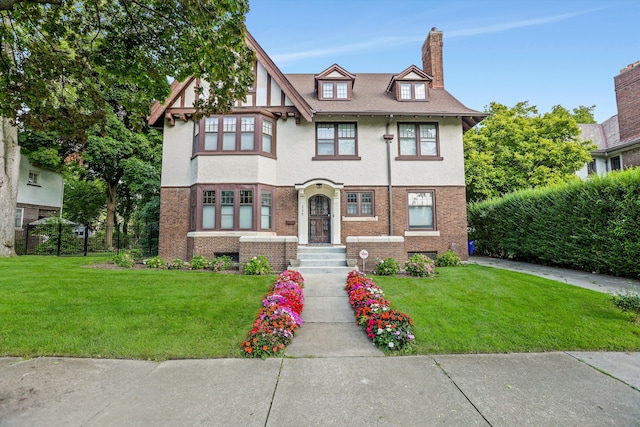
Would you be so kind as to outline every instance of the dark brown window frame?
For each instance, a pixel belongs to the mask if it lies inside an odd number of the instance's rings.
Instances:
[[[276,118],[253,113],[241,114],[217,115],[202,118],[194,123],[192,154],[193,158],[197,155],[259,155],[267,157],[276,158],[277,134]],[[254,124],[253,136],[254,146],[252,150],[241,150],[242,127],[241,129],[242,118],[254,118]],[[236,118],[235,141],[235,146],[234,150],[223,150],[223,142],[224,132],[223,130],[224,118]],[[213,119],[217,119],[218,128],[217,126],[216,150],[205,150],[206,130],[206,119]],[[271,152],[263,151],[263,122],[267,121],[272,124],[271,147]]]
[[[428,81],[424,80],[397,80],[395,84],[396,88],[396,100],[402,102],[423,102],[429,100],[429,88]],[[401,92],[400,85],[403,84],[411,84],[411,98],[405,99],[401,97]],[[425,98],[419,98],[421,99],[415,97],[416,91],[415,86],[419,84],[424,85],[425,89]]]
[[[371,190],[349,190],[345,192],[345,216],[350,217],[374,217],[376,209],[375,208],[375,191]],[[371,194],[371,198],[372,210],[371,214],[363,214],[362,211],[362,197],[361,197],[363,193]],[[357,194],[357,214],[350,214],[348,211],[348,207],[349,203],[348,198],[350,194]]]
[[[622,159],[620,155],[618,155],[610,158],[610,165],[611,171],[623,170],[622,169]],[[615,163],[614,165],[614,161],[615,159]]]
[[[406,204],[407,210],[406,215],[407,223],[407,231],[437,231],[437,221],[436,198],[436,193],[435,189],[410,189],[406,191]],[[426,227],[410,226],[410,217],[409,213],[410,209],[409,200],[409,195],[412,193],[431,193],[432,203],[432,227]]]
[[[348,79],[340,80],[322,80],[318,79],[318,88],[317,90],[318,100],[348,101],[352,99],[352,80]],[[347,86],[347,98],[337,98],[337,83],[345,83]],[[326,83],[331,83],[333,86],[333,97],[325,97],[324,94],[323,85]]]
[[[315,155],[311,160],[359,160],[361,159],[358,154],[358,129],[357,122],[316,122],[315,131]],[[338,154],[328,155],[322,155],[318,154],[318,125],[334,125],[334,153],[339,153],[338,125],[343,125],[345,124],[354,125],[355,135],[355,155],[342,155]]]
[[[440,161],[444,159],[440,154],[440,143],[439,139],[440,133],[438,122],[400,122],[397,124],[398,146],[398,155],[395,160],[418,160],[423,161],[427,160],[436,161]],[[419,125],[434,125],[436,130],[436,155],[421,155],[419,136]],[[416,137],[415,141],[416,145],[416,155],[405,155],[401,154],[401,139],[400,126],[403,125],[414,125],[416,129]]]
[[[196,227],[190,231],[208,231],[231,232],[254,231],[274,231],[273,205],[274,206],[275,191],[273,187],[257,184],[200,184],[191,188],[195,193],[196,200],[195,207],[195,219]],[[240,190],[250,190],[253,192],[252,197],[252,224],[251,228],[239,228],[240,206],[245,206],[246,204],[241,203],[240,194]],[[203,216],[203,191],[215,191],[215,223],[213,228],[203,228],[202,224]],[[233,211],[234,223],[233,228],[221,228],[222,191],[233,191],[234,195]],[[267,192],[271,193],[272,208],[271,215],[271,228],[261,228],[261,220],[262,192]]]

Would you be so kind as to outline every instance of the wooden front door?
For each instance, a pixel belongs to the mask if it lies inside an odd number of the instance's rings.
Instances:
[[[331,243],[331,226],[330,203],[330,199],[323,195],[314,195],[309,200],[309,244],[324,244]]]

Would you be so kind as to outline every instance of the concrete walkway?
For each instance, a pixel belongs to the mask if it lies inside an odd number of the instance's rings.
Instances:
[[[487,354],[386,357],[369,342],[361,327],[357,326],[343,289],[346,278],[338,274],[306,277],[304,324],[286,351],[288,357],[267,360],[243,359],[181,360],[162,362],[119,360],[58,358],[21,359],[0,357],[0,426],[291,426],[521,426],[638,426],[640,418],[640,353],[561,352],[516,354]]]

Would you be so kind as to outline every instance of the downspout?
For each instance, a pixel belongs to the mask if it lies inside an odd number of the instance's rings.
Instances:
[[[388,120],[386,126],[385,135],[383,135],[387,148],[387,161],[388,183],[388,193],[389,215],[389,236],[394,236],[393,227],[393,200],[392,195],[393,189],[392,182],[391,159],[391,144],[394,138],[394,134],[390,134],[390,125],[393,120],[393,115],[389,115]]]

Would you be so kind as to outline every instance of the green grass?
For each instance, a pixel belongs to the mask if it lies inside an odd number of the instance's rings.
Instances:
[[[375,283],[382,288],[393,307],[412,316],[416,341],[413,352],[417,354],[448,353],[482,353],[586,350],[623,351],[640,351],[640,327],[630,322],[631,315],[623,313],[612,305],[609,295],[525,274],[474,265],[468,265],[461,267],[438,268],[439,277],[423,279],[403,277],[374,277]]]
[[[105,262],[107,258],[69,258],[25,256],[11,259],[0,259],[0,356],[66,356],[164,360],[168,359],[241,357],[240,344],[250,329],[261,304],[261,299],[275,277],[230,275],[193,271],[147,270],[107,270],[86,267],[96,262]],[[473,265],[451,268],[439,268],[438,278],[373,277],[394,307],[411,315],[414,321],[416,344],[412,352],[416,354],[518,352],[575,350],[640,351],[640,327],[629,322],[631,316],[614,308],[608,295],[528,275]]]
[[[108,258],[69,258],[27,256],[0,260],[0,356],[67,356],[163,360],[167,359],[237,357],[241,355],[239,346],[249,330],[261,305],[261,296],[267,292],[274,276],[250,276],[217,274],[212,272],[153,270],[108,270],[85,267],[99,261],[105,262]]]

